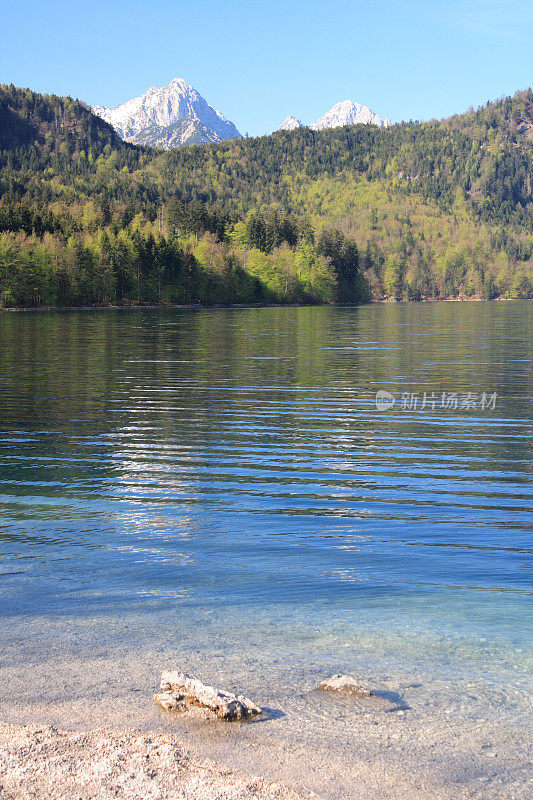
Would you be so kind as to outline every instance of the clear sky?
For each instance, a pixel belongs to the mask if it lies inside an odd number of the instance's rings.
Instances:
[[[75,96],[89,103],[113,106],[142,93],[150,86],[165,86],[174,76],[183,78],[235,123],[241,132],[253,135],[271,132],[290,113],[310,123],[340,100],[353,99],[396,121],[448,116],[533,84],[533,1],[529,0],[311,0],[235,0],[231,3],[212,0],[88,0],[0,0],[0,82],[30,87],[36,91]]]

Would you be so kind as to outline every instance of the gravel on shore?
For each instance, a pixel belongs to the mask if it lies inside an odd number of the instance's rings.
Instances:
[[[39,800],[46,798],[58,800],[303,800],[304,796],[280,785],[245,775],[207,760],[192,758],[174,735],[158,733],[143,734],[133,730],[96,729],[88,732],[69,732],[42,725],[17,726],[0,723],[0,800]]]

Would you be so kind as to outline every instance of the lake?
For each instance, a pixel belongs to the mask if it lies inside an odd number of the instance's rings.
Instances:
[[[523,798],[527,721],[531,524],[532,305],[528,301],[328,307],[17,312],[0,314],[0,712],[12,722],[45,721],[69,727],[106,724],[173,728],[207,755],[332,797],[393,797],[398,780],[408,780],[412,798],[434,790],[439,797]],[[176,667],[228,689],[239,688],[271,709],[264,722],[241,726],[204,726],[161,712],[150,700],[161,669]],[[390,714],[341,703],[311,691],[322,678],[339,671],[351,673],[394,705]],[[317,746],[326,756],[313,766]]]

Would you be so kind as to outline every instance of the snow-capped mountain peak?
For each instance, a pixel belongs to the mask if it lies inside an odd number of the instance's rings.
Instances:
[[[301,120],[289,114],[285,119],[281,125],[279,126],[278,130],[286,130],[290,131],[298,128],[303,127]]]
[[[326,128],[333,128],[346,125],[352,125],[360,123],[367,124],[371,124],[381,127],[387,127],[393,123],[390,119],[383,119],[376,114],[369,108],[351,100],[346,100],[336,104],[324,115],[318,120],[309,126],[312,130],[322,130]]]
[[[389,118],[383,119],[368,107],[351,100],[345,100],[336,104],[325,114],[315,122],[311,123],[307,126],[311,129],[316,131],[348,125],[363,124],[371,124],[380,127],[387,127],[393,124]],[[297,118],[291,115],[289,115],[278,129],[291,131],[301,127],[307,127]]]
[[[180,78],[174,78],[168,86],[158,88],[152,85],[145,93],[113,108],[94,106],[92,111],[112,125],[121,138],[131,142],[168,147],[240,137],[238,130],[220,111],[211,107],[197,91]]]

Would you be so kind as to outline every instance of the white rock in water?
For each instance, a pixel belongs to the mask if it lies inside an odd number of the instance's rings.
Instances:
[[[200,681],[184,673],[176,671],[162,673],[160,687],[161,693],[154,695],[154,701],[166,710],[185,710],[193,706],[209,709],[222,719],[230,720],[247,718],[261,713],[261,709],[249,699],[241,695],[237,695],[207,686]]]
[[[369,697],[373,694],[371,691],[360,686],[352,676],[340,674],[336,674],[320,683],[317,688],[320,690],[334,692],[341,694]]]

